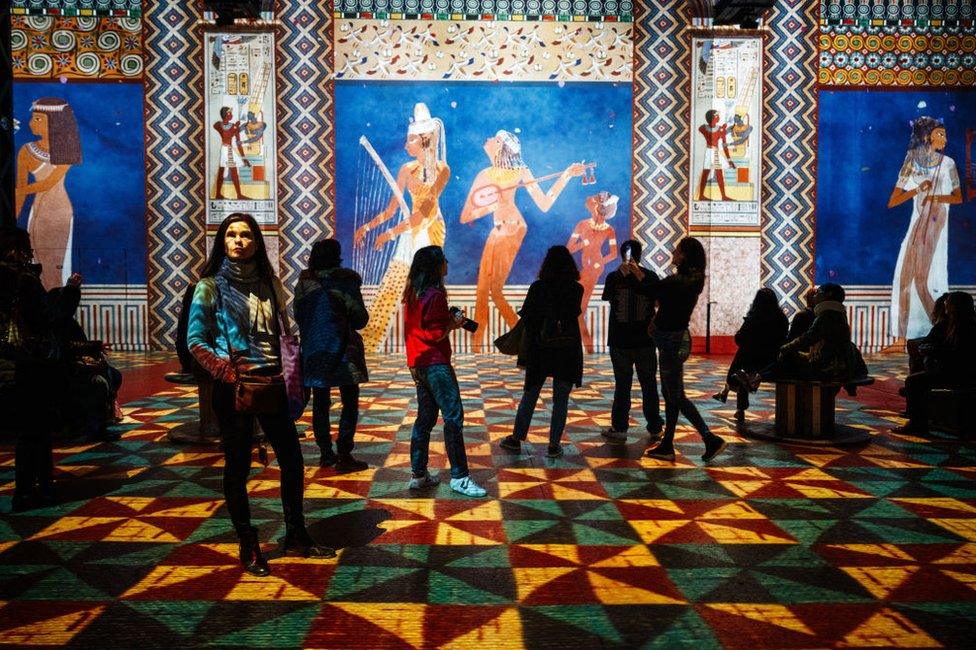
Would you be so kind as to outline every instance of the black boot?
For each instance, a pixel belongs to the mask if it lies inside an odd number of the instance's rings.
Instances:
[[[288,527],[283,542],[283,551],[285,555],[298,556],[306,558],[312,557],[319,558],[331,558],[336,556],[336,551],[330,547],[318,544],[313,540],[304,526],[299,527]]]
[[[256,528],[251,527],[244,531],[239,533],[239,539],[240,559],[244,570],[256,576],[266,576],[270,574],[270,569],[265,558],[263,557],[258,539]]]

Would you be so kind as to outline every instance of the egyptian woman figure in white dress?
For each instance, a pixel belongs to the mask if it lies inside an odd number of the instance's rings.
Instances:
[[[374,253],[382,252],[387,244],[396,241],[395,248],[383,274],[378,291],[369,308],[369,323],[362,333],[367,352],[378,352],[400,302],[414,254],[420,248],[431,245],[444,246],[446,229],[439,205],[439,198],[450,177],[450,169],[447,164],[443,122],[438,118],[432,118],[426,105],[418,102],[414,110],[414,117],[409,126],[405,151],[415,159],[401,166],[395,181],[364,135],[360,140],[382,177],[357,190],[357,201],[369,206],[370,196],[377,196],[375,185],[386,184],[393,194],[385,208],[379,214],[356,228],[354,240],[357,250],[367,246],[367,251],[357,255],[356,265],[368,284],[377,273],[375,267],[383,265],[383,256],[371,253],[368,246],[370,239]],[[394,225],[376,233],[379,227],[393,218],[399,210],[401,217]],[[405,192],[411,197],[412,209],[406,205]]]
[[[890,318],[892,336],[899,340],[925,336],[931,327],[930,317],[937,297],[948,290],[947,250],[949,205],[961,203],[962,199],[958,174],[954,161],[943,152],[948,137],[940,121],[924,115],[913,122],[909,149],[887,206],[891,208],[913,199],[913,209],[907,233],[901,244],[893,279]]]
[[[62,286],[71,274],[71,252],[73,229],[73,208],[65,187],[65,178],[72,165],[81,164],[81,148],[76,121],[69,104],[60,98],[40,98],[33,103],[29,129],[39,138],[22,146],[17,156],[17,175],[15,191],[15,215],[19,215],[28,196],[35,195],[29,213],[27,227],[35,252],[35,259],[42,264],[42,283],[46,289]],[[27,182],[32,174],[34,182]]]

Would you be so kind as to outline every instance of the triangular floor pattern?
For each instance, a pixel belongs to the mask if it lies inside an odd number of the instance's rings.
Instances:
[[[276,464],[254,466],[249,486],[252,516],[271,559],[272,576],[260,579],[241,573],[221,489],[222,453],[210,445],[179,446],[167,440],[168,429],[196,418],[196,390],[176,385],[126,403],[121,441],[95,445],[60,440],[55,452],[61,501],[52,507],[0,517],[0,646],[63,645],[71,647],[188,647],[434,648],[817,647],[959,647],[967,644],[976,607],[976,452],[971,444],[938,433],[926,438],[894,435],[889,428],[901,422],[891,405],[906,359],[890,355],[868,360],[880,387],[862,389],[857,399],[839,399],[838,418],[872,431],[871,444],[851,449],[789,447],[743,439],[730,427],[733,407],[710,401],[724,378],[728,358],[692,358],[687,368],[686,387],[711,427],[731,443],[726,454],[704,467],[701,440],[683,422],[678,426],[676,463],[643,459],[644,421],[633,420],[629,445],[610,445],[598,434],[608,424],[614,377],[606,355],[587,360],[586,386],[572,396],[562,459],[546,460],[549,389],[521,454],[506,454],[496,443],[510,432],[523,378],[508,357],[457,357],[467,419],[464,434],[472,475],[489,489],[489,499],[469,500],[449,491],[441,429],[435,430],[430,465],[446,482],[422,494],[408,492],[410,427],[417,410],[413,384],[401,356],[372,359],[355,453],[371,465],[367,471],[343,475],[318,467],[309,410],[299,422],[306,462],[306,512],[311,533],[341,551],[335,560],[282,558],[276,548],[283,531]],[[0,450],[0,509],[7,511],[13,484],[13,449],[9,441]],[[751,419],[772,419],[772,394],[764,389],[755,396]],[[129,354],[121,364],[131,373],[161,362]],[[640,390],[634,390],[633,414],[640,414]]]

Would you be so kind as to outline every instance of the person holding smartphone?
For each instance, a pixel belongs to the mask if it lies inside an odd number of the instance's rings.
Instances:
[[[663,427],[657,383],[657,366],[656,349],[649,329],[655,312],[650,294],[659,277],[655,273],[639,264],[643,246],[635,240],[627,240],[620,247],[621,265],[606,278],[602,299],[610,303],[607,340],[615,381],[615,388],[611,411],[611,427],[601,432],[604,437],[614,442],[626,442],[630,419],[632,383],[635,369],[642,394],[642,407],[646,427],[652,442],[658,438]]]

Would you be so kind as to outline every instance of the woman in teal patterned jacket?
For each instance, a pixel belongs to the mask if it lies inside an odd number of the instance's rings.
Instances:
[[[250,214],[233,213],[219,225],[210,256],[195,290],[190,312],[187,339],[188,347],[198,362],[214,377],[213,404],[223,443],[225,459],[223,483],[226,504],[240,542],[240,559],[245,570],[260,577],[271,572],[260,548],[256,529],[251,525],[246,485],[251,463],[254,422],[256,417],[273,448],[280,468],[282,505],[286,526],[284,549],[287,554],[327,557],[335,556],[334,550],[315,544],[306,529],[303,515],[304,463],[295,425],[284,406],[279,413],[255,415],[236,411],[234,386],[239,373],[253,375],[275,375],[281,372],[278,312],[287,319],[282,288],[270,265],[260,229]],[[287,402],[282,384],[282,405]]]

